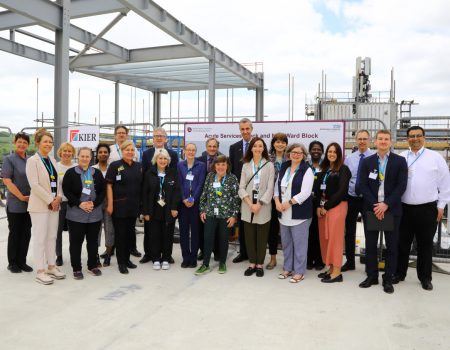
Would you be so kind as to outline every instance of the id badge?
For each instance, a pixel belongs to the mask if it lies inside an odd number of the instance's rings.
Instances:
[[[408,170],[408,177],[412,177],[414,173],[414,170],[410,168]]]
[[[378,174],[376,172],[373,172],[369,173],[369,178],[372,179],[376,180],[378,178]]]
[[[260,183],[260,178],[258,177],[257,179],[255,176],[254,180],[254,184],[257,185],[261,184]]]
[[[194,179],[194,175],[190,174],[187,174],[186,176],[186,180],[191,181],[195,180]]]
[[[91,193],[91,189],[87,188],[83,188],[82,193],[87,194],[85,195],[90,195]]]
[[[116,177],[116,181],[121,181],[121,175],[117,175]]]
[[[55,197],[56,197],[56,192],[52,192],[52,196]]]
[[[326,201],[325,199],[321,199],[320,202],[320,207],[323,207],[325,205]]]
[[[320,190],[326,190],[326,184],[321,184],[320,186]]]
[[[214,215],[217,216],[219,215],[219,209],[218,208],[214,208]]]
[[[187,199],[189,203],[193,203],[194,201],[194,197],[190,197]]]
[[[256,200],[257,202],[258,198],[258,192],[257,191],[253,191],[253,200]]]
[[[221,186],[220,182],[214,182],[213,184],[213,188],[220,188]]]
[[[164,207],[166,203],[165,203],[164,199],[160,198],[157,203],[162,207]]]
[[[57,183],[54,181],[51,182],[51,187],[54,188],[58,187],[57,186]]]

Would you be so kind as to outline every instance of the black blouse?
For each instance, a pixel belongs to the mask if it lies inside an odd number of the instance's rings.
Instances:
[[[351,177],[351,173],[349,169],[346,165],[342,165],[338,172],[328,172],[323,170],[317,175],[318,177],[314,184],[313,191],[314,189],[314,201],[315,206],[319,206],[321,198],[324,196],[326,200],[324,207],[324,209],[328,210],[333,208],[340,204],[341,201],[346,201],[347,199],[348,190],[349,182]],[[324,181],[325,176],[326,178],[326,190],[321,190],[320,188]]]

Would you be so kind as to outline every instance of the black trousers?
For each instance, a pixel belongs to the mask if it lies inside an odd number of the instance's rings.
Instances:
[[[363,212],[363,201],[362,197],[358,197],[348,196],[348,210],[345,223],[345,246],[346,264],[349,264],[351,266],[355,266],[355,251],[356,231],[358,214],[361,213],[363,220],[364,228],[365,230],[365,222]]]
[[[148,223],[150,232],[151,232],[149,241],[150,257],[153,262],[158,261],[166,261],[168,262],[172,253],[174,230],[175,222],[169,223],[163,220],[151,219]]]
[[[87,265],[89,270],[97,267],[98,241],[98,235],[101,225],[101,221],[90,223],[81,223],[69,220],[67,220],[69,231],[69,240],[70,244],[69,248],[71,263],[74,272],[82,270],[81,255],[82,247],[85,236],[87,244],[86,245],[88,257]]]
[[[402,204],[403,210],[403,214],[400,227],[398,264],[397,273],[400,277],[405,277],[407,272],[411,247],[414,237],[416,238],[417,246],[417,275],[419,280],[424,282],[432,280],[432,262],[433,240],[437,226],[437,206],[436,202],[433,202],[420,205],[412,205]]]
[[[318,221],[315,208],[314,209],[311,224],[309,228],[308,246],[307,257],[307,265],[314,266],[324,266],[321,253],[320,247],[319,234],[318,225]]]
[[[245,234],[244,223],[241,219],[241,215],[239,213],[238,217],[239,223],[239,240],[240,248],[239,252],[244,258],[248,258],[247,249],[246,250]]]
[[[280,228],[280,226],[278,218],[278,213],[276,209],[274,200],[272,200],[272,210],[271,217],[269,234],[268,239],[269,254],[271,255],[275,255],[277,254],[279,238]]]
[[[66,230],[67,232],[67,226],[65,229],[68,202],[66,200],[65,202],[61,202],[59,214],[58,230],[57,231],[56,246],[55,253],[56,251],[56,256],[62,256],[63,235],[63,231]]]
[[[7,208],[8,229],[9,227],[8,243],[7,252],[9,265],[15,265],[13,264],[21,265],[25,264],[31,236],[31,220],[30,216],[28,212],[22,213],[11,213]]]
[[[385,266],[385,270],[384,279],[390,281],[395,274],[397,269],[398,249],[399,228],[401,219],[402,218],[394,215],[394,230],[384,232],[384,240],[386,247]],[[366,230],[365,234],[366,252],[366,272],[368,277],[373,278],[378,278],[378,251],[377,246],[379,238],[379,232]]]
[[[227,219],[223,219],[214,217],[207,216],[205,223],[205,239],[204,256],[203,265],[209,266],[212,249],[217,241],[219,246],[219,261],[221,264],[225,264],[227,258],[228,252],[228,239],[230,235],[231,229],[227,227]]]
[[[130,249],[132,249],[131,245],[134,238],[134,242],[136,241],[135,232],[136,217],[131,217],[121,218],[112,216],[115,235],[115,241],[117,261],[119,265],[125,265],[130,259]]]
[[[205,239],[204,237],[205,225],[200,219],[199,232],[199,241],[198,239],[199,245],[199,250],[203,253],[204,251]],[[219,249],[218,242],[216,239],[213,249],[214,256],[218,256],[219,252]]]

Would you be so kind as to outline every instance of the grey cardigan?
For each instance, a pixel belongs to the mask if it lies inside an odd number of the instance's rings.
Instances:
[[[258,174],[260,179],[258,201],[262,202],[263,204],[258,214],[254,215],[252,223],[257,224],[264,224],[271,220],[271,201],[273,197],[274,183],[274,165],[269,161],[268,164],[261,168]],[[249,195],[251,199],[254,182],[254,177],[246,187],[247,183],[253,175],[253,171],[251,163],[243,163],[239,189],[239,197],[242,199]],[[242,200],[241,207],[241,219],[246,222],[251,222],[251,212],[249,206]]]

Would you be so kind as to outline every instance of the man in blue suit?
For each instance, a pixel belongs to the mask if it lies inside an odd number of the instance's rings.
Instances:
[[[143,152],[142,161],[142,168],[144,176],[146,172],[152,165],[152,160],[155,154],[155,152],[159,152],[159,150],[165,148],[168,152],[170,156],[171,160],[169,167],[177,170],[178,158],[177,152],[167,148],[166,144],[167,140],[167,134],[164,128],[158,127],[153,130],[153,147],[148,149]],[[140,263],[146,263],[151,260],[149,255],[146,253],[140,261]],[[172,256],[170,256],[169,263],[173,264],[174,262]],[[148,233],[146,236],[148,237]],[[144,246],[145,249],[145,243]]]
[[[152,160],[156,150],[157,151],[160,149],[166,148],[171,158],[171,161],[169,167],[172,168],[177,169],[178,157],[177,152],[167,148],[166,144],[167,140],[167,134],[164,128],[160,127],[156,127],[153,132],[153,147],[148,149],[143,152],[142,162],[143,174],[150,168]]]
[[[383,278],[383,288],[385,292],[390,294],[394,292],[393,283],[393,279],[397,266],[399,228],[402,212],[401,198],[407,187],[408,172],[405,158],[389,151],[392,144],[390,131],[384,130],[379,130],[376,134],[375,144],[377,148],[377,152],[363,160],[358,174],[359,192],[363,195],[364,205],[364,210],[367,214],[372,211],[378,220],[383,220],[387,213],[393,216],[394,226],[393,230],[384,232],[385,240],[387,249],[385,271]],[[367,227],[365,238],[366,246],[366,268],[367,278],[358,286],[365,288],[378,284],[378,266],[377,247],[379,231],[372,231]]]

